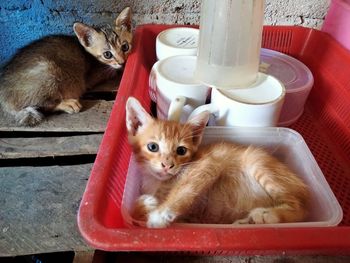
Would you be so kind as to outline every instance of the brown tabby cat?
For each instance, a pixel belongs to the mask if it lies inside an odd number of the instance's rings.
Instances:
[[[0,74],[0,104],[3,111],[8,117],[15,118],[17,125],[34,126],[43,120],[43,112],[63,111],[69,113],[75,113],[80,111],[82,107],[79,101],[80,96],[89,88],[100,82],[109,78],[124,64],[130,51],[132,38],[131,27],[131,9],[127,6],[116,19],[114,27],[107,25],[96,29],[81,23],[75,23],[73,27],[75,33],[78,38],[71,36],[49,36],[34,42],[20,50],[4,68]]]
[[[305,219],[309,193],[308,189],[301,179],[280,162],[262,149],[251,146],[247,147],[228,142],[219,142],[203,146],[201,142],[204,130],[210,114],[205,112],[182,124],[176,122],[153,119],[145,110],[135,98],[129,98],[126,107],[126,123],[130,145],[143,172],[141,196],[136,202],[132,215],[134,219],[147,221],[147,226],[153,228],[163,228],[174,222],[183,222],[237,224],[263,224],[301,221]]]

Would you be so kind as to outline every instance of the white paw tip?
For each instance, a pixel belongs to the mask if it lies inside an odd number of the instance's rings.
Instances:
[[[274,212],[269,209],[261,208],[257,208],[253,210],[249,213],[250,223],[257,224],[268,224],[277,223],[280,221],[278,217]]]
[[[158,205],[158,201],[157,200],[154,196],[150,195],[144,195],[139,198],[141,199],[143,203],[146,208],[154,208]]]
[[[147,223],[147,227],[152,228],[164,228],[168,226],[174,220],[176,216],[173,212],[168,209],[164,210],[160,210],[162,211],[156,210],[150,213],[148,219]]]

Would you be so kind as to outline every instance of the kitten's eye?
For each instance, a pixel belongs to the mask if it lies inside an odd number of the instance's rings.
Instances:
[[[111,59],[113,56],[113,54],[109,51],[107,51],[103,53],[104,58],[107,59]]]
[[[157,143],[152,142],[152,143],[147,144],[147,147],[149,151],[153,152],[157,152],[159,149],[159,147]]]
[[[129,49],[129,44],[126,42],[121,45],[121,49],[123,52],[127,52]]]
[[[186,154],[187,152],[187,148],[183,146],[179,146],[176,151],[178,155],[181,155],[182,156]]]

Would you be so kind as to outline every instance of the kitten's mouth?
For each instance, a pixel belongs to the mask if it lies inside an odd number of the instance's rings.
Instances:
[[[160,172],[158,173],[156,173],[155,176],[157,179],[162,181],[169,180],[172,176],[173,178],[173,175],[168,173]]]

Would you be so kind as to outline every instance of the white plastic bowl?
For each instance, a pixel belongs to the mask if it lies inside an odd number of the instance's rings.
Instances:
[[[195,28],[185,27],[177,27],[175,28],[167,29],[158,34],[156,41],[156,51],[157,59],[160,60],[171,56],[184,55],[197,55],[198,41],[199,34],[199,30]]]

